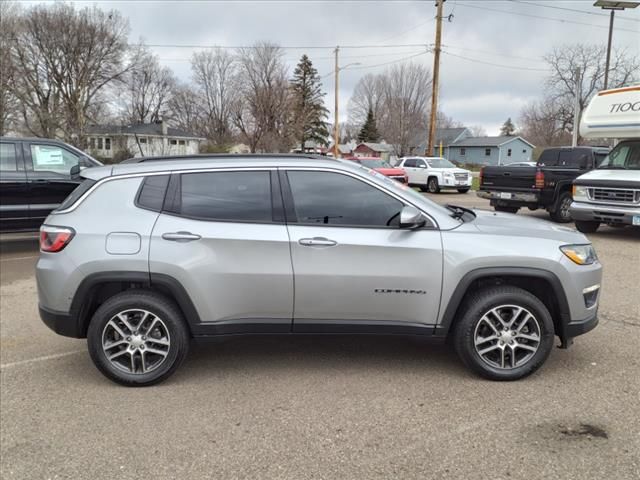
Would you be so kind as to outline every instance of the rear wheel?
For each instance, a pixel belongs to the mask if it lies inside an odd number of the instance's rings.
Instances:
[[[469,188],[459,188],[461,189],[457,189],[459,193],[465,194],[466,193],[471,189]]]
[[[600,222],[594,221],[580,221],[576,220],[575,225],[577,230],[583,233],[592,233],[596,232],[600,225]]]
[[[480,375],[493,380],[516,380],[527,376],[536,371],[547,359],[552,349],[554,332],[553,323],[548,310],[540,300],[529,292],[519,288],[510,286],[501,286],[484,289],[474,294],[466,300],[461,318],[454,329],[454,343],[457,353],[466,365]]]
[[[430,177],[428,181],[427,186],[428,192],[431,193],[439,193],[440,189],[438,181],[436,177]]]
[[[559,223],[566,223],[571,222],[570,205],[571,207],[572,199],[570,193],[565,191],[560,194],[557,200],[553,210],[549,212],[552,220]]]
[[[514,214],[518,212],[519,208],[520,207],[514,207],[502,206],[496,205],[495,207],[494,205],[494,210],[500,212],[510,213]]]
[[[187,355],[189,344],[189,335],[180,311],[174,303],[154,292],[137,290],[122,292],[105,301],[94,314],[88,329],[87,339],[90,355],[97,368],[108,378],[118,383],[128,386],[148,386],[165,380],[177,369]]]

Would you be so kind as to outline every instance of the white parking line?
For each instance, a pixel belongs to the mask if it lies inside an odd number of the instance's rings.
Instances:
[[[32,256],[14,257],[10,258],[0,259],[0,262],[12,261],[19,260],[23,260],[27,259],[38,258],[38,255],[34,255]]]
[[[68,356],[87,351],[86,349],[82,349],[84,350],[79,350],[50,355],[24,360],[2,364],[0,364],[0,370],[2,370],[24,365],[33,363],[62,358]]]

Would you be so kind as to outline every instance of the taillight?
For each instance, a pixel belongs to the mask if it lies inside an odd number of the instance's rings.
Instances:
[[[539,189],[543,189],[544,187],[544,173],[540,170],[539,169],[536,173],[535,180],[535,188]]]
[[[58,252],[65,248],[74,236],[75,232],[72,228],[66,227],[59,227],[46,225],[42,225],[40,229],[40,250],[43,252],[53,253]]]
[[[479,185],[482,185],[483,179],[483,177],[484,167],[481,167],[479,174]]]

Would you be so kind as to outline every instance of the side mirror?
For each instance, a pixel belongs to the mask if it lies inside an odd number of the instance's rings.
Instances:
[[[407,229],[416,229],[421,227],[426,224],[426,220],[422,213],[416,208],[412,206],[404,206],[400,213],[400,228]]]
[[[75,164],[77,165],[73,165],[70,170],[70,175],[71,179],[78,179],[80,174],[81,168],[79,164]]]

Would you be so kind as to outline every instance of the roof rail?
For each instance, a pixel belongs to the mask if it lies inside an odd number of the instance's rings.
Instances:
[[[289,158],[329,160],[335,160],[335,158],[312,154],[292,154],[286,153],[278,154],[274,153],[256,154],[230,154],[205,154],[183,155],[144,157],[130,158],[119,163],[124,164],[133,164],[157,161],[193,160],[234,159],[244,159],[272,157],[273,158]]]

